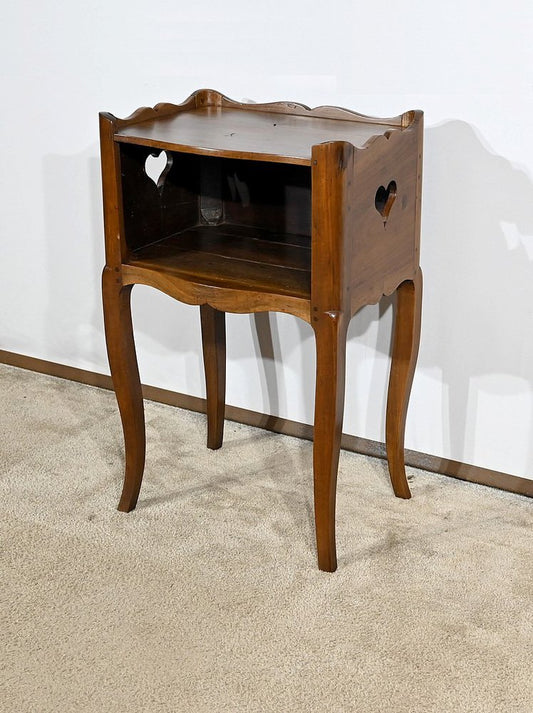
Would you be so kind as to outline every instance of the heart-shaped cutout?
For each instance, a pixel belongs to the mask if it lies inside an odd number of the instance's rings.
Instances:
[[[375,207],[382,217],[385,225],[393,205],[396,199],[397,191],[397,183],[393,180],[388,184],[387,188],[381,185],[376,191],[375,200]]]
[[[147,157],[145,163],[145,173],[154,183],[159,190],[162,190],[167,175],[172,165],[172,156],[163,150],[158,154],[155,152],[150,153]]]

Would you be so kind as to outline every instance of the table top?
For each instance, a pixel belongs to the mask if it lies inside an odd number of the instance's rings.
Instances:
[[[232,106],[213,106],[193,107],[174,113],[120,126],[115,133],[115,141],[145,145],[157,148],[199,154],[304,165],[311,165],[312,147],[317,144],[332,141],[347,141],[357,148],[363,148],[373,137],[403,130],[398,119],[377,120],[350,113],[345,110],[329,107],[308,111],[307,115],[300,113],[286,113],[281,109],[276,112],[276,105],[261,105],[257,106],[236,103]],[[330,109],[334,117],[316,115],[316,111],[326,113]]]

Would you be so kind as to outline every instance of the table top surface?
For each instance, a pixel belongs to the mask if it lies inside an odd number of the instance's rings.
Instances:
[[[268,110],[213,106],[205,106],[122,126],[115,132],[115,141],[138,144],[156,148],[200,154],[305,165],[311,165],[313,145],[333,141],[345,141],[357,148],[363,148],[373,137],[403,130],[396,120],[378,120],[347,114],[348,118],[332,118],[320,116],[285,113]]]

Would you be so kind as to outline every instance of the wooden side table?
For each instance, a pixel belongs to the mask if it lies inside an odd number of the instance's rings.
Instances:
[[[298,316],[313,326],[317,349],[314,443],[314,494],[318,565],[324,571],[336,570],[335,523],[336,483],[344,405],[346,333],[351,317],[364,305],[375,303],[383,296],[397,292],[393,349],[387,406],[386,437],[389,472],[396,496],[410,498],[404,465],[404,434],[406,413],[419,342],[422,279],[419,262],[423,114],[414,110],[392,119],[374,119],[335,107],[308,108],[296,103],[241,104],[211,90],[198,90],[180,105],[165,104],[139,109],[126,119],[100,113],[101,149],[107,263],[103,272],[103,295],[107,350],[124,432],[126,457],[125,480],[118,510],[129,511],[136,506],[143,474],[145,454],[144,412],[131,320],[130,295],[134,284],[150,285],[185,303],[200,305],[207,397],[208,448],[222,446],[225,399],[225,312],[283,311]]]

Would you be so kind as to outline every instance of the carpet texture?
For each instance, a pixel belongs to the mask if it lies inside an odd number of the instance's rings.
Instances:
[[[409,469],[413,498],[406,502],[393,497],[384,462],[342,452],[339,473],[337,529],[339,568],[335,574],[321,573],[316,567],[312,509],[312,444],[227,422],[223,449],[216,452],[205,449],[205,417],[154,403],[146,403],[148,448],[146,472],[138,508],[130,514],[116,512],[122,477],[123,444],[113,393],[4,366],[0,369],[1,495],[0,707],[5,713],[164,712],[447,713],[530,713],[533,709],[533,509],[529,499]]]

